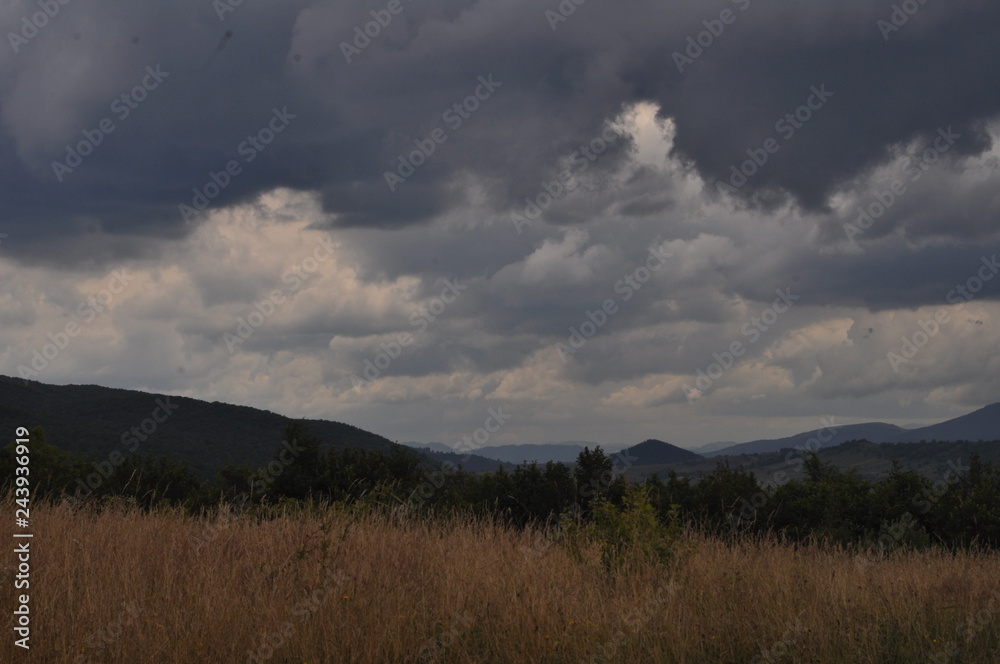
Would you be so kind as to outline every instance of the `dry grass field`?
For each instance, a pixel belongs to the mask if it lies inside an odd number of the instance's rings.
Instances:
[[[10,609],[0,654],[2,662],[98,662],[112,664],[367,662],[611,662],[718,663],[722,662],[997,663],[1000,659],[1000,557],[995,554],[899,553],[884,559],[768,541],[729,544],[693,534],[684,535],[672,565],[637,560],[617,573],[606,573],[594,551],[580,559],[536,533],[515,531],[486,522],[405,520],[345,509],[278,513],[267,519],[220,515],[198,520],[177,512],[144,513],[123,505],[101,511],[37,504],[32,508],[31,654],[13,645]],[[2,605],[14,606],[15,556],[3,556]]]

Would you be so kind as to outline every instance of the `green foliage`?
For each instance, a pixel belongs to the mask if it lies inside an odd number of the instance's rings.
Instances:
[[[982,461],[979,456],[974,454],[969,461],[968,470],[950,482],[936,482],[927,499],[933,504],[927,518],[933,530],[943,541],[961,546],[984,545],[993,548],[1000,548],[1000,467]]]
[[[596,446],[593,450],[586,448],[579,453],[573,473],[577,488],[576,495],[577,501],[584,513],[588,512],[595,500],[604,497],[619,503],[625,491],[625,478],[615,471],[614,464],[611,458],[607,457],[600,446]]]
[[[842,472],[832,465],[821,462],[816,452],[805,456],[806,481],[791,481],[774,490],[772,502],[774,506],[769,518],[771,525],[795,539],[804,539],[811,537],[830,542],[850,543],[859,541],[868,533],[879,530],[880,522],[872,500],[873,486],[853,472]]]
[[[681,492],[691,501],[688,510],[692,517],[702,528],[711,532],[720,533],[730,531],[734,518],[741,522],[757,520],[757,515],[754,505],[757,496],[761,494],[761,488],[754,473],[743,469],[733,469],[728,461],[718,463],[716,469],[711,473],[702,477],[693,488],[684,486],[675,478],[671,477],[671,484],[675,487],[673,491]]]
[[[29,431],[28,439],[29,457],[28,465],[31,494],[37,496],[44,496],[63,491],[74,483],[86,467],[85,462],[71,453],[66,452],[47,442],[47,436],[44,428],[36,427]],[[9,490],[13,485],[17,465],[15,452],[17,444],[12,442],[0,450],[0,490]]]
[[[810,451],[804,455],[803,459],[804,463],[804,469],[809,482],[816,484],[836,478],[839,472],[836,466],[829,462],[823,462],[816,451]]]
[[[650,559],[665,565],[674,559],[675,544],[679,536],[679,520],[675,507],[669,527],[661,523],[647,493],[640,485],[633,484],[627,486],[620,504],[614,504],[605,497],[599,497],[593,503],[590,520],[579,517],[570,517],[566,519],[562,538],[568,548],[578,559],[582,559],[587,545],[596,545],[600,552],[601,564],[609,574],[622,572],[631,564]]]
[[[933,481],[896,463],[885,478],[872,483],[851,472],[843,472],[813,453],[801,458],[803,478],[774,487],[762,487],[752,472],[723,463],[696,482],[670,471],[666,482],[653,475],[641,485],[630,484],[599,447],[582,451],[574,468],[561,463],[529,464],[482,474],[467,473],[449,464],[437,465],[409,448],[393,445],[384,450],[327,446],[300,421],[286,427],[282,441],[264,467],[225,465],[208,482],[183,462],[119,450],[102,457],[83,458],[46,442],[47,432],[37,428],[30,433],[30,472],[32,499],[73,497],[110,505],[123,500],[146,508],[179,504],[196,513],[226,503],[267,513],[268,505],[316,510],[333,503],[360,510],[397,508],[401,503],[424,515],[476,514],[520,527],[558,528],[558,537],[581,561],[595,550],[608,572],[619,572],[638,556],[669,562],[676,554],[681,523],[718,535],[736,536],[774,532],[795,541],[812,540],[862,547],[884,553],[896,548],[920,548],[935,544],[954,548],[976,546],[1000,548],[1000,468],[973,455],[967,464],[949,458]],[[0,449],[0,481],[9,492],[16,467],[14,443]]]
[[[874,539],[866,538],[863,547],[881,554],[886,554],[897,549],[923,549],[929,546],[931,542],[928,532],[916,519],[911,513],[907,512],[897,519],[882,521],[877,535]]]
[[[50,443],[79,456],[96,460],[106,459],[115,449],[121,449],[122,434],[142,425],[165,398],[174,411],[152,433],[140,431],[137,448],[129,451],[157,457],[166,455],[175,460],[185,462],[206,480],[225,465],[246,462],[255,467],[266,464],[287,426],[297,420],[263,410],[242,406],[89,385],[57,386],[0,375],[0,430],[13,431],[19,426],[44,425]],[[319,420],[297,421],[305,425],[329,447],[343,448],[388,449],[393,443],[383,437],[346,424]]]

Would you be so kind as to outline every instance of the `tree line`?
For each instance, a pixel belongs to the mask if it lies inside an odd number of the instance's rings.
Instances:
[[[664,528],[687,525],[723,538],[776,534],[794,542],[812,541],[886,551],[897,547],[1000,547],[1000,469],[974,455],[966,462],[955,463],[942,477],[932,480],[895,462],[888,476],[873,482],[823,461],[814,451],[801,457],[802,477],[777,486],[763,486],[752,472],[721,462],[713,471],[693,480],[670,471],[665,479],[654,475],[641,482],[629,482],[602,448],[584,449],[573,466],[558,462],[522,464],[509,471],[501,467],[491,473],[469,473],[452,463],[433,463],[413,449],[395,445],[387,451],[326,447],[301,424],[289,425],[270,463],[261,468],[228,465],[207,479],[171,458],[119,454],[98,460],[77,456],[48,443],[41,428],[31,431],[30,475],[33,499],[60,500],[96,504],[123,497],[143,507],[182,506],[194,514],[204,513],[224,502],[243,510],[274,504],[332,504],[357,505],[415,515],[471,514],[492,517],[519,527],[559,528],[570,522],[587,522],[611,509],[625,512],[635,507],[637,496]],[[0,471],[4,492],[12,492],[15,462],[14,445],[0,449]]]

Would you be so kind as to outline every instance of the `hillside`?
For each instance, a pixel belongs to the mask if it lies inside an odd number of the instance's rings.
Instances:
[[[634,459],[635,465],[671,464],[704,459],[701,455],[665,442],[654,439],[650,439],[624,450],[627,459]]]
[[[994,403],[971,413],[933,425],[912,429],[905,429],[895,425],[878,422],[839,426],[835,424],[828,430],[818,429],[782,438],[759,440],[736,444],[705,452],[705,456],[717,456],[771,452],[783,449],[803,449],[811,439],[817,439],[822,447],[832,447],[851,440],[865,440],[876,443],[911,443],[935,441],[986,441],[1000,439],[1000,403]],[[809,447],[817,447],[814,441]]]
[[[972,441],[1000,439],[1000,403],[994,403],[971,413],[934,425],[902,432],[892,442],[913,442],[937,440],[942,441],[968,440]]]
[[[443,464],[448,463],[469,473],[491,473],[502,467],[506,470],[514,469],[514,464],[483,456],[464,453],[440,451],[428,448],[417,448],[418,452],[438,463]]]
[[[587,447],[593,449],[600,444],[592,442],[572,442],[533,444],[511,444],[480,447],[474,450],[478,456],[511,464],[537,463],[544,464],[550,461],[571,464],[575,463],[580,453]],[[418,448],[427,448],[439,452],[465,454],[460,450],[456,450],[441,443],[411,443],[407,442],[402,444]],[[620,445],[600,445],[605,453],[611,454],[624,447]]]
[[[104,459],[114,448],[156,456],[165,455],[188,464],[200,474],[210,475],[226,464],[248,464],[256,468],[269,462],[288,424],[301,422],[327,446],[387,450],[396,444],[381,436],[344,423],[322,420],[297,420],[269,411],[243,406],[92,385],[58,386],[0,376],[0,425],[10,432],[19,426],[44,427],[50,443],[74,453]],[[979,441],[1000,440],[1000,404],[994,404],[957,418],[927,427],[907,430],[885,422],[836,426],[821,437],[826,440],[821,456],[842,468],[854,468],[872,480],[885,475],[893,459],[930,476],[940,472],[948,460],[967,459],[974,450],[986,460],[1000,461],[1000,443]],[[640,478],[672,469],[694,478],[710,471],[722,460],[753,470],[764,481],[789,467],[786,459],[814,446],[821,429],[779,439],[751,441],[701,455],[654,438],[625,449],[629,477]],[[472,457],[442,445],[426,445],[420,452],[428,461],[460,463],[467,472],[488,472],[522,462],[558,460],[572,465],[583,447],[576,444],[512,445],[481,448]]]
[[[850,425],[834,426],[829,430],[813,430],[778,439],[762,439],[733,445],[707,453],[705,456],[720,456],[771,452],[783,449],[805,449],[818,447],[832,447],[851,440],[868,440],[874,442],[885,442],[896,441],[898,437],[907,431],[891,424],[877,422]],[[811,442],[814,438],[816,442]]]
[[[853,470],[867,480],[878,480],[888,475],[894,460],[906,470],[913,470],[935,481],[945,476],[948,471],[966,466],[972,454],[977,452],[984,461],[1000,464],[1000,440],[979,442],[968,441],[912,443],[875,443],[863,440],[855,440],[819,450],[820,458],[842,470]],[[734,468],[742,467],[753,472],[762,484],[782,483],[788,480],[802,478],[801,450],[787,448],[782,450],[739,454],[669,463],[632,465],[625,473],[630,479],[641,480],[655,473],[664,479],[671,470],[693,479],[712,472],[721,463],[727,463]]]
[[[11,432],[18,426],[43,427],[50,443],[74,453],[102,458],[115,449],[123,449],[123,440],[139,441],[127,444],[139,454],[165,455],[187,463],[199,473],[210,474],[228,463],[261,466],[269,461],[287,425],[300,421],[327,446],[386,450],[394,444],[386,438],[347,424],[322,420],[297,420],[268,411],[249,407],[91,385],[58,386],[0,376],[0,428]],[[154,411],[163,422],[154,422]],[[172,411],[167,416],[162,406]]]

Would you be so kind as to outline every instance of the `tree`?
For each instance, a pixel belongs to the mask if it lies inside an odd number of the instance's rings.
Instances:
[[[585,512],[589,510],[592,503],[596,498],[606,495],[615,479],[612,461],[605,454],[600,446],[596,446],[593,451],[586,447],[578,456],[574,473],[574,477],[577,487],[577,500]]]

